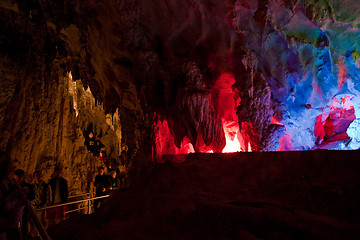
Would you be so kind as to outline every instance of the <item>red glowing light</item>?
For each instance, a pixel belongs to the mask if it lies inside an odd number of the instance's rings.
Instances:
[[[250,142],[244,143],[241,146],[241,142],[244,142],[239,127],[238,118],[236,113],[236,109],[240,102],[239,94],[232,88],[235,82],[234,75],[227,73],[223,73],[217,80],[211,91],[211,98],[212,106],[217,116],[221,119],[226,141],[226,145],[222,151],[223,153],[236,152],[240,152],[242,148],[246,151],[251,151],[251,146]],[[155,141],[154,156],[157,162],[166,161],[161,156],[169,155],[187,154],[195,151],[188,137],[184,137],[180,145],[177,149],[174,138],[169,128],[167,120],[160,120],[160,116],[154,115],[154,124],[153,128]],[[206,145],[203,138],[201,131],[197,130],[197,136],[195,149],[199,152],[210,153],[214,152],[212,145]]]
[[[177,148],[174,141],[174,138],[171,133],[168,125],[167,120],[156,120],[153,127],[154,129],[155,139],[156,145],[155,150],[156,158],[158,162],[161,161],[163,155],[171,155],[186,154],[195,152],[193,147],[188,138],[186,137],[182,140],[180,148]],[[156,113],[155,116],[156,118]]]
[[[294,150],[294,148],[292,142],[292,138],[290,134],[289,133],[285,133],[283,137],[279,139],[279,147],[277,151],[290,151]]]
[[[273,116],[271,122],[271,124],[282,125],[284,125],[282,123]]]
[[[238,123],[236,122],[230,121],[232,122],[227,122],[223,120],[223,126],[225,134],[226,140],[226,145],[223,150],[222,152],[224,153],[235,152],[240,152],[241,150],[241,146],[238,137],[240,133]]]
[[[236,113],[236,108],[240,102],[240,99],[237,93],[232,87],[236,81],[233,75],[229,73],[223,73],[217,80],[212,90],[212,99],[213,105],[215,110],[222,120],[224,132],[225,132],[226,144],[222,152],[224,153],[231,152],[241,152],[241,147],[239,139],[240,135],[238,120]]]

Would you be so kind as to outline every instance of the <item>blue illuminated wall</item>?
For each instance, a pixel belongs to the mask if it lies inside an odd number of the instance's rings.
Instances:
[[[359,5],[356,1],[346,1],[342,4],[338,1],[324,1],[332,5],[321,5],[315,1],[304,1],[290,10],[279,1],[269,1],[268,10],[269,18],[264,29],[261,49],[258,53],[258,67],[263,72],[271,92],[272,99],[282,106],[282,118],[279,122],[286,127],[285,135],[279,142],[279,150],[343,149],[348,150],[360,148],[359,118],[360,114],[360,71],[359,67],[360,33],[358,17]],[[309,16],[307,7],[311,5],[314,11],[319,10],[319,15]],[[323,10],[323,16],[319,16]],[[254,45],[249,44],[249,48]]]

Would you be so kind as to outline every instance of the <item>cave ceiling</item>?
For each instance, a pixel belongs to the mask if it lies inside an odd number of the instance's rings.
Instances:
[[[223,119],[234,120],[239,127],[242,137],[242,149],[249,147],[253,150],[263,151],[312,149],[322,142],[349,129],[357,130],[356,110],[360,107],[357,103],[360,79],[359,64],[360,40],[360,2],[356,0],[297,1],[287,0],[245,1],[188,0],[176,1],[148,0],[100,1],[89,0],[85,1],[20,1],[1,1],[1,20],[4,24],[0,36],[1,55],[14,60],[16,64],[26,66],[29,59],[36,58],[41,52],[49,65],[54,61],[60,62],[64,75],[71,71],[73,78],[81,80],[104,106],[106,112],[113,113],[119,108],[151,121],[154,116],[162,121],[166,120],[176,146],[180,146],[185,137],[191,142],[196,151],[208,151],[221,152],[225,145],[225,134],[223,128]],[[341,101],[341,97],[350,99],[354,110],[341,119],[332,116],[330,110],[335,97]],[[216,96],[225,89],[234,91],[230,97],[235,99],[232,116],[221,110],[224,102],[216,102]],[[341,147],[358,148],[360,136],[348,134],[352,143]],[[327,132],[326,123],[331,121],[340,123]],[[224,75],[232,84],[224,87],[219,86],[219,81],[226,82]],[[322,120],[318,118],[324,111],[327,115]]]

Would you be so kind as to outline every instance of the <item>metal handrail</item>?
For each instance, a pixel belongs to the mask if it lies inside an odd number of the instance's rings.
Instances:
[[[46,240],[51,240],[51,239],[42,223],[39,219],[34,209],[28,200],[26,198],[25,202],[25,206],[28,211],[30,215],[30,217],[33,221],[41,237],[41,239]]]
[[[76,201],[59,204],[54,205],[50,206],[46,206],[35,210],[30,202],[26,198],[25,202],[25,206],[29,213],[30,217],[34,223],[34,224],[38,231],[42,240],[51,240],[51,238],[48,233],[46,229],[42,223],[39,219],[38,215],[34,211],[39,211],[57,207],[65,206],[74,204],[88,201],[90,205],[90,201],[93,200],[110,197],[109,196],[111,195],[105,195],[103,196],[93,197],[80,200]],[[92,193],[86,193],[78,196],[90,195],[94,193]],[[76,196],[71,196],[74,197]]]
[[[47,209],[52,208],[63,206],[71,205],[72,204],[84,202],[97,199],[105,198],[111,196],[109,195],[103,195],[105,196],[94,197],[80,200],[76,201],[70,202],[59,204],[48,206],[37,209],[35,210],[43,210]]]
[[[69,196],[68,195],[68,200],[69,198],[73,198],[77,197],[90,195],[94,193],[95,193],[95,191],[93,192],[82,194],[75,195]]]

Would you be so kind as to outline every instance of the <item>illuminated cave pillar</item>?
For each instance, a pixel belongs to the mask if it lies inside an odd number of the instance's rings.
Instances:
[[[234,76],[229,73],[222,73],[218,78],[214,86],[211,91],[211,98],[214,110],[221,119],[225,135],[226,140],[226,144],[222,152],[239,152],[243,149],[247,148],[247,145],[243,144],[243,139],[240,132],[239,127],[239,122],[238,117],[236,113],[236,109],[239,104],[241,100],[237,91],[233,86],[236,82]],[[243,145],[243,147],[240,146]]]

